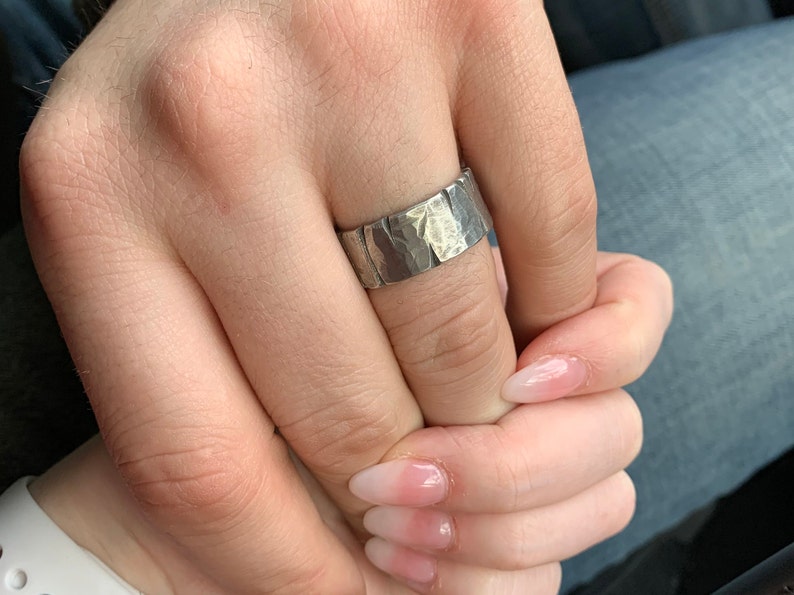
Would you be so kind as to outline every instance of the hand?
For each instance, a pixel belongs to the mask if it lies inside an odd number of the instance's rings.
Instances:
[[[229,590],[212,580],[194,560],[168,536],[159,531],[148,522],[122,481],[100,439],[94,438],[71,454],[31,484],[28,488],[39,505],[73,541],[93,554],[131,585],[142,592],[163,595],[178,593],[229,594]],[[368,593],[408,593],[407,589],[392,585],[365,560],[359,544],[355,542],[340,515],[326,506],[322,511],[330,513],[325,520],[341,539],[356,544],[350,550],[360,561],[361,574],[365,579]],[[315,582],[291,584],[286,591],[291,593],[325,593],[327,586],[320,577],[315,577]],[[283,548],[293,551],[302,544],[278,541],[278,537],[266,533],[259,537],[273,553]],[[315,482],[310,480],[306,486],[319,503],[328,502]]]
[[[668,278],[656,265],[628,255],[601,254],[599,260],[599,296],[594,309],[552,327],[532,343],[521,358],[538,356],[547,363],[551,353],[585,362],[586,376],[556,368],[558,375],[541,374],[541,383],[519,382],[526,368],[505,386],[506,396],[520,401],[539,401],[571,394],[579,396],[533,405],[523,405],[494,425],[422,429],[410,435],[393,449],[382,464],[358,474],[350,485],[364,499],[379,505],[366,513],[363,524],[376,536],[366,544],[367,555],[378,566],[418,592],[457,593],[553,593],[559,586],[559,561],[619,531],[630,518],[634,504],[632,484],[622,470],[640,449],[641,427],[637,409],[625,393],[609,387],[630,382],[642,373],[655,354],[673,308]],[[121,483],[103,446],[95,439],[30,486],[41,506],[74,539],[144,593],[224,592],[170,539],[148,524]],[[368,562],[340,513],[301,465],[297,466],[321,517],[356,561],[369,593],[400,593],[399,584],[386,581]],[[266,532],[258,537],[268,551],[299,549],[304,545]],[[329,592],[321,576],[313,583],[287,586],[285,592]]]
[[[360,588],[359,570],[314,510],[289,459],[286,440],[357,529],[367,504],[349,495],[348,477],[380,460],[399,440],[424,424],[492,423],[513,406],[499,397],[501,384],[515,369],[515,349],[553,323],[589,309],[595,297],[595,196],[577,118],[540,1],[353,2],[296,0],[276,3],[120,0],[60,72],[27,138],[22,157],[25,221],[34,257],[115,462],[148,519],[169,534],[226,588],[276,590],[322,573],[328,592]],[[484,242],[436,270],[369,294],[361,289],[334,235],[335,226],[348,229],[412,204],[450,182],[459,172],[459,153],[475,171],[495,219],[511,288],[505,315],[496,288],[493,260]],[[298,558],[292,550],[268,551],[258,538],[266,531],[286,542],[303,544]]]
[[[376,537],[366,544],[367,554],[378,567],[425,593],[433,589],[415,584],[417,574],[436,568],[435,587],[449,593],[544,593],[558,590],[559,561],[574,555],[622,530],[635,509],[633,484],[623,470],[639,452],[642,437],[640,413],[631,398],[619,388],[641,377],[657,352],[673,312],[672,286],[666,273],[655,264],[629,254],[598,253],[598,294],[594,308],[555,325],[536,338],[518,358],[523,367],[503,385],[504,398],[524,404],[492,425],[420,429],[393,448],[380,465],[356,475],[350,483],[354,493],[378,506],[365,513],[364,524]]]

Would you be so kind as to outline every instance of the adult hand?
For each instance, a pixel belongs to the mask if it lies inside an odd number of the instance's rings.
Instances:
[[[305,485],[327,525],[355,560],[369,594],[402,593],[406,585],[419,592],[456,593],[554,593],[559,585],[559,561],[618,531],[630,518],[634,505],[632,485],[622,470],[639,450],[642,426],[635,406],[625,393],[608,388],[635,379],[650,362],[670,318],[671,298],[668,279],[654,264],[626,255],[602,254],[599,260],[599,297],[595,308],[549,329],[521,356],[539,356],[547,363],[552,352],[569,361],[587,362],[585,380],[578,373],[547,376],[545,384],[522,385],[520,373],[505,386],[506,395],[516,400],[536,402],[571,394],[580,396],[519,407],[494,425],[421,429],[400,442],[382,464],[356,475],[350,487],[376,506],[366,513],[364,523],[375,536],[365,545],[368,558],[400,582],[389,582],[370,565],[340,513],[309,474],[300,466]],[[226,592],[168,537],[147,522],[124,487],[101,443],[95,439],[37,480],[30,488],[45,511],[74,539],[139,589],[154,593]],[[270,552],[298,547],[303,544],[278,541],[279,535],[264,533],[259,538]],[[330,592],[320,576],[315,583],[284,586],[283,592]]]
[[[253,585],[268,591],[323,575],[329,593],[361,584],[355,562],[328,564],[345,553],[301,489],[283,437],[354,524],[367,505],[349,495],[346,482],[352,474],[380,460],[397,441],[423,424],[491,422],[512,406],[499,397],[501,384],[515,369],[514,335],[520,347],[549,324],[587,309],[595,297],[595,199],[576,115],[540,2],[483,1],[459,2],[168,1],[120,0],[60,72],[22,150],[25,221],[36,263],[88,392],[112,457],[149,518],[191,552],[217,580],[233,589]],[[450,182],[459,173],[459,153],[475,171],[495,219],[511,287],[506,316],[499,302],[492,258],[484,242],[441,267],[397,285],[369,292],[362,291],[335,237],[335,227],[351,228],[414,203]],[[258,538],[264,531],[302,549],[268,552]]]

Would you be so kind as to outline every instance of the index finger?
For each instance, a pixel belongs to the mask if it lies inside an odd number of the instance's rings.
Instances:
[[[463,53],[456,110],[457,127],[464,159],[475,171],[492,213],[508,279],[507,310],[519,350],[548,326],[590,308],[596,296],[596,196],[579,121],[541,1],[521,3],[500,1],[481,6],[477,19],[472,19]]]

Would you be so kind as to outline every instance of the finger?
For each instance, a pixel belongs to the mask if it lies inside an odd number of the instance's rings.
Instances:
[[[347,231],[412,206],[452,183],[460,173],[457,140],[449,109],[448,66],[446,59],[426,37],[418,39],[411,35],[369,36],[367,32],[379,30],[379,23],[390,22],[389,30],[414,31],[413,12],[390,2],[360,4],[357,10],[341,11],[333,4],[333,21],[338,39],[355,40],[357,47],[366,48],[367,71],[359,70],[356,80],[335,81],[336,101],[358,106],[343,113],[332,110],[321,120],[332,123],[325,149],[329,206],[338,227]],[[388,336],[404,377],[429,424],[485,423],[494,421],[512,407],[498,395],[501,384],[514,370],[515,350],[507,318],[500,305],[494,265],[487,242],[483,241],[435,269],[398,283],[369,291],[369,297]],[[338,47],[334,35],[329,35],[322,47]]]
[[[26,224],[41,278],[58,313],[60,324],[87,390],[113,459],[148,520],[175,539],[206,572],[231,592],[289,592],[298,584],[311,593],[319,579],[331,591],[354,592],[361,587],[361,578],[351,558],[320,519],[291,464],[283,440],[278,437],[247,382],[211,308],[194,279],[166,251],[140,247],[128,229],[106,223],[94,198],[40,203],[31,198],[27,205]],[[29,190],[36,195],[37,180],[47,177],[29,179]],[[42,162],[25,170],[30,174],[48,166]],[[58,186],[68,194],[68,182]]]
[[[507,308],[518,348],[522,348],[535,336],[553,324],[590,308],[596,295],[595,271],[596,249],[596,197],[578,118],[541,1],[519,3],[499,1],[477,4],[478,12],[471,18],[460,75],[460,89],[456,105],[456,123],[464,159],[477,174],[491,210],[506,269],[508,284]]]
[[[494,422],[512,407],[500,397],[500,386],[510,375],[515,365],[515,347],[507,318],[501,305],[492,258],[488,244],[481,242],[463,254],[435,269],[396,285],[370,291],[370,297],[389,336],[406,380],[422,410],[427,425],[446,425]]]
[[[455,514],[436,508],[375,507],[365,514],[364,525],[370,533],[392,543],[420,551],[440,559],[497,569],[512,570],[524,569],[568,558],[617,533],[627,525],[633,513],[635,500],[633,484],[624,471],[620,472],[564,501],[546,506],[508,514]]]
[[[501,570],[457,563],[446,560],[439,560],[425,552],[410,549],[375,537],[366,542],[365,549],[368,559],[378,568],[408,585],[418,593],[439,593],[459,595],[478,595],[484,593],[505,595],[546,594],[552,595],[557,593],[561,579],[560,564],[552,563],[521,570]]]
[[[641,417],[635,403],[624,391],[616,390],[605,393],[523,406],[509,413],[495,425],[422,429],[408,436],[392,449],[382,463],[359,473],[351,479],[350,490],[361,498],[374,504],[409,507],[436,506],[452,512],[487,513],[503,513],[514,512],[565,500],[627,467],[639,451],[642,438]]]
[[[422,425],[421,414],[395,360],[389,340],[340,247],[326,203],[325,190],[304,148],[313,144],[301,136],[301,128],[283,126],[284,118],[314,90],[297,75],[284,82],[272,64],[295,59],[290,49],[279,46],[272,57],[259,50],[262,32],[259,20],[230,15],[197,20],[187,39],[164,46],[145,84],[158,144],[174,149],[173,161],[191,164],[187,169],[157,172],[167,182],[179,184],[186,199],[172,204],[170,233],[183,260],[196,277],[215,311],[253,390],[287,442],[352,520],[367,507],[347,491],[349,475],[378,461],[397,440]],[[251,56],[255,66],[229,59],[230,54]]]
[[[187,265],[195,274],[214,307],[251,384],[284,437],[353,521],[368,506],[350,495],[346,484],[353,473],[377,462],[402,437],[421,425],[422,418],[404,377],[420,402],[426,401],[396,358],[422,340],[405,333],[401,352],[355,278],[336,237],[333,225],[347,226],[340,204],[349,205],[358,219],[369,215],[353,204],[395,194],[397,185],[408,179],[416,192],[406,192],[413,203],[448,183],[458,169],[454,139],[437,133],[440,105],[417,102],[389,77],[405,75],[391,62],[395,55],[378,54],[383,61],[352,82],[346,69],[328,68],[336,62],[349,60],[343,37],[323,39],[345,15],[342,11],[307,29],[318,32],[308,47],[279,48],[303,75],[285,79],[251,41],[261,34],[259,24],[241,38],[238,31],[251,29],[248,22],[229,23],[214,14],[195,44],[165,46],[146,86],[163,145],[180,147],[175,161],[202,165],[178,175],[187,188],[171,232]],[[501,319],[501,341],[506,347],[495,364],[492,353],[481,354],[468,378],[471,386],[460,401],[461,412],[484,405],[492,419],[511,405],[502,402],[498,388],[515,368],[515,355],[505,317]],[[284,126],[284,113],[304,118],[295,108],[308,102],[318,128],[302,139]],[[443,323],[416,316],[417,309],[449,317],[450,310],[435,311],[416,294],[403,302],[418,331]],[[430,353],[440,364],[448,335],[460,345],[459,330],[452,325],[424,340],[436,346]],[[366,31],[370,12],[346,23],[353,38]],[[251,56],[255,67],[223,59],[230,53]],[[437,154],[455,165],[453,175],[431,159]],[[484,314],[479,305],[469,327],[481,325]],[[328,87],[339,90],[331,101],[309,93],[326,94]],[[483,351],[492,347],[488,335],[478,343]],[[304,82],[322,77],[322,89]],[[437,391],[448,399],[457,387]],[[467,369],[461,365],[453,374],[465,378]],[[423,146],[412,146],[406,140],[419,139]],[[317,6],[320,14],[336,4]],[[428,164],[417,164],[417,156],[427,157]],[[449,122],[445,89],[442,101]],[[488,331],[495,329],[488,310]],[[487,388],[477,374],[488,375]],[[340,103],[357,109],[338,109]],[[470,295],[460,299],[468,307]],[[250,76],[261,72],[264,80]]]
[[[671,319],[673,307],[672,286],[668,276],[658,265],[636,256],[601,252],[598,264],[598,296],[592,309],[557,324],[540,335],[522,353],[518,362],[519,371],[510,378],[501,389],[505,400],[524,403],[544,401],[571,395],[599,392],[631,383],[642,375],[655,357]]]

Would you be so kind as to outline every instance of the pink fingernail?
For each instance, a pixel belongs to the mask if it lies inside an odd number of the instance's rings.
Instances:
[[[439,503],[447,497],[448,481],[444,472],[433,463],[415,459],[397,459],[373,466],[354,475],[349,482],[349,489],[357,497],[374,504],[382,504],[400,506],[425,506]]]
[[[376,537],[369,540],[365,545],[365,552],[368,558],[376,567],[389,574],[407,581],[424,585],[431,583],[435,580],[437,573],[437,562],[433,557],[423,554],[402,546],[392,544],[380,538]]]
[[[381,506],[370,509],[364,516],[363,523],[365,528],[372,534],[402,545],[426,549],[445,550],[451,546],[454,539],[452,518],[444,512],[428,509],[414,509],[398,507],[385,507]]]
[[[588,370],[584,362],[579,358],[568,356],[547,356],[518,371],[505,382],[502,388],[502,397],[508,401],[520,403],[537,403],[567,396],[584,384],[588,374]]]

